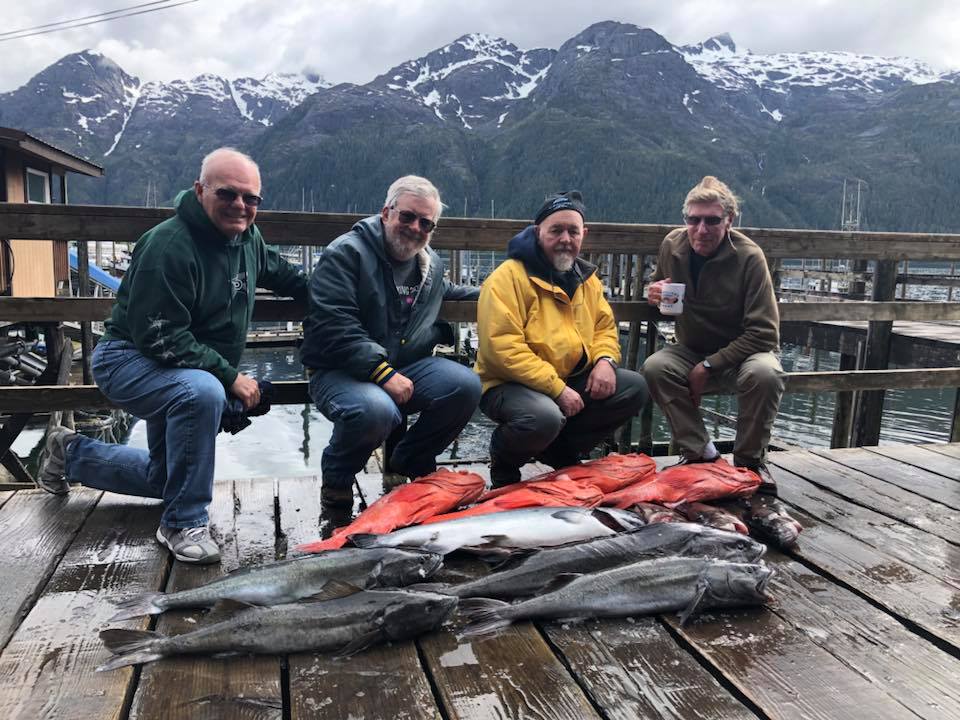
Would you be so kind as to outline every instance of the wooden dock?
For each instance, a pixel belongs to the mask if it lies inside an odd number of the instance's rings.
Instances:
[[[202,718],[444,718],[713,718],[725,720],[740,718],[960,718],[960,445],[926,445],[776,453],[772,458],[782,497],[805,527],[797,549],[788,555],[770,551],[766,560],[778,570],[770,588],[775,599],[770,607],[710,614],[681,629],[673,617],[517,625],[496,637],[459,641],[454,625],[413,642],[377,648],[344,660],[315,655],[223,659],[174,659],[108,673],[93,672],[109,656],[96,635],[114,612],[112,601],[145,591],[192,587],[236,567],[283,558],[289,548],[347,520],[322,513],[317,478],[253,479],[217,483],[211,521],[224,549],[221,567],[199,568],[174,563],[153,539],[160,511],[155,503],[76,487],[66,498],[31,490],[0,493],[0,711],[5,719]],[[205,622],[202,612],[165,614],[154,624],[160,632],[183,632]],[[357,480],[357,509],[382,493],[380,475],[370,473]],[[474,561],[451,561],[456,572],[476,572]],[[146,629],[148,622],[134,619],[115,626]]]

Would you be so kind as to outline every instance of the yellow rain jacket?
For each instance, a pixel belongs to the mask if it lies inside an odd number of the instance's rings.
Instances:
[[[618,329],[594,266],[581,259],[577,259],[577,269],[582,278],[570,298],[560,286],[538,275],[531,275],[522,258],[529,258],[532,226],[511,241],[509,258],[484,281],[478,303],[478,331],[479,345],[475,369],[483,382],[483,392],[504,382],[517,382],[554,398],[558,397],[566,385],[565,381],[574,370],[589,371],[600,357],[610,357],[619,363],[620,355]]]

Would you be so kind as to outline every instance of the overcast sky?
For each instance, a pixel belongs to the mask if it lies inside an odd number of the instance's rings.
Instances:
[[[170,80],[210,72],[230,78],[312,69],[330,81],[363,83],[394,66],[442,46],[468,32],[481,32],[502,37],[523,49],[556,47],[591,24],[606,19],[652,28],[674,44],[697,43],[713,35],[728,31],[740,47],[758,53],[833,50],[885,56],[905,55],[925,61],[938,70],[960,69],[960,11],[955,0],[698,0],[575,0],[404,0],[203,0],[139,16],[21,39],[6,39],[11,31],[143,4],[146,0],[23,0],[3,3],[5,30],[0,31],[0,91],[12,90],[66,54],[90,47],[103,53],[142,80]]]

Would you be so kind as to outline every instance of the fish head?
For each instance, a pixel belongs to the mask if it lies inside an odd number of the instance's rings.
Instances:
[[[616,532],[629,532],[643,527],[648,524],[646,520],[643,516],[631,511],[612,508],[596,508],[592,511],[595,518]]]
[[[396,593],[397,599],[383,614],[382,629],[390,640],[405,640],[436,629],[447,619],[457,605],[458,597],[429,592],[404,591]]]
[[[714,557],[723,560],[753,563],[759,560],[766,552],[766,546],[744,534],[702,526],[702,531],[692,536],[685,549],[687,555],[696,556]]]
[[[734,563],[721,561],[712,564],[706,570],[710,594],[721,605],[728,603],[734,605],[752,602],[761,603],[768,599],[766,588],[774,572],[773,569],[762,563]]]
[[[428,579],[443,566],[443,555],[436,553],[414,549],[398,549],[393,552],[392,562],[386,562],[382,565],[378,577],[378,584],[382,587],[400,587]]]

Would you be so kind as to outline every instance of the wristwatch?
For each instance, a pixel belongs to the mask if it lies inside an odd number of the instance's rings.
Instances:
[[[714,372],[714,368],[707,358],[702,361],[702,365],[712,374]]]
[[[608,356],[603,356],[598,358],[598,362],[602,360],[606,361],[611,365],[614,370],[618,369],[618,364],[612,357]]]

